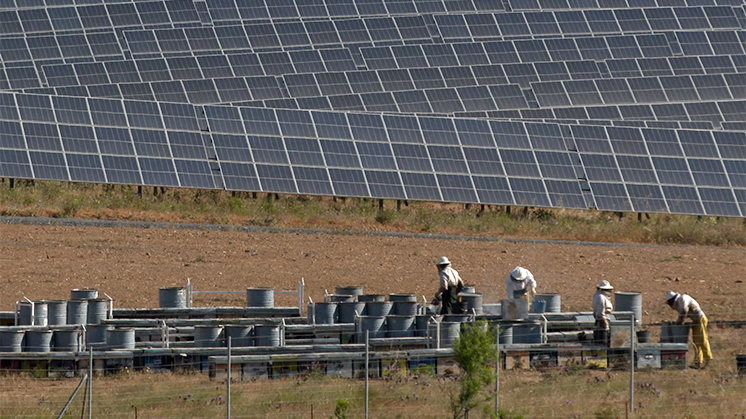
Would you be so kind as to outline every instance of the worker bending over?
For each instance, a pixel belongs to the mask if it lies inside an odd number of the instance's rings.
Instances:
[[[536,282],[533,275],[529,270],[522,267],[515,267],[506,280],[506,287],[508,298],[512,299],[516,298],[521,299],[526,299],[528,302],[528,306],[530,309],[536,290]]]
[[[671,291],[666,294],[666,302],[670,307],[678,312],[678,317],[675,324],[683,324],[687,316],[693,321],[692,328],[692,339],[696,348],[695,353],[695,368],[704,368],[710,361],[713,357],[710,347],[707,331],[708,320],[697,301],[687,294],[681,294]]]
[[[446,256],[440,258],[436,263],[439,273],[439,287],[432,302],[433,305],[441,304],[441,309],[440,314],[461,314],[462,310],[458,299],[458,295],[464,287],[464,283],[456,270],[451,267],[451,263]]]

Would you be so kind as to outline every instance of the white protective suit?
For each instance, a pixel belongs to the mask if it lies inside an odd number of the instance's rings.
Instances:
[[[527,289],[532,295],[535,294],[536,288],[536,282],[532,273],[528,270],[528,276],[525,280],[521,281],[517,281],[513,280],[511,275],[509,274],[506,280],[506,292],[509,299],[514,299],[514,290],[520,290]]]

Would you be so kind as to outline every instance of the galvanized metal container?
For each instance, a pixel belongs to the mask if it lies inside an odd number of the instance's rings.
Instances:
[[[359,343],[365,343],[365,332],[369,331],[369,338],[381,338],[385,337],[385,328],[386,316],[371,316],[368,315],[364,316],[360,316],[356,325],[356,341]]]
[[[628,292],[618,291],[614,293],[615,300],[614,303],[614,311],[630,311],[634,313],[636,324],[640,325],[642,320],[642,294],[639,292]]]
[[[81,350],[82,343],[83,339],[82,334],[82,329],[76,328],[65,328],[53,330],[53,349],[57,352],[77,352]]]
[[[389,315],[386,320],[386,337],[413,337],[414,333],[416,317],[415,316],[401,315]]]
[[[281,325],[255,325],[255,346],[267,346],[276,347],[281,345]]]
[[[107,325],[97,324],[99,325],[90,325],[86,326],[86,345],[90,347],[97,348],[105,348],[107,341],[107,331],[113,329],[113,326]]]
[[[541,335],[542,331],[542,326],[540,322],[536,321],[536,322],[531,321],[527,322],[517,323],[513,325],[513,344],[527,344],[542,343],[542,339]]]
[[[461,292],[464,293],[476,293],[474,285],[464,285],[464,286]]]
[[[32,317],[32,304],[27,302],[23,302],[19,304],[19,312],[18,325],[48,326],[48,307],[45,301],[36,301],[33,306],[33,320]]]
[[[478,293],[470,293],[462,292],[458,295],[461,299],[462,308],[466,313],[471,314],[474,312],[478,315],[483,314],[483,298],[482,294]]]
[[[254,346],[254,339],[253,332],[254,326],[250,325],[225,325],[224,328],[225,345],[228,346],[228,338],[231,337],[231,347],[247,347]]]
[[[135,350],[135,332],[134,328],[114,328],[106,330],[106,350]]]
[[[386,301],[386,297],[385,295],[373,294],[365,294],[361,295],[357,295],[357,301],[362,302],[384,302]]]
[[[546,301],[540,300],[534,300],[532,305],[531,312],[534,313],[545,313],[546,311]]]
[[[446,322],[459,322],[461,323],[470,321],[471,317],[470,315],[464,314],[447,314],[443,315],[443,321]]]
[[[428,329],[429,338],[431,347],[438,347],[443,348],[452,347],[456,339],[460,336],[461,324],[460,322],[444,322],[430,323]],[[438,345],[438,335],[440,340]]]
[[[26,330],[26,328],[14,327],[4,327],[0,329],[0,352],[7,352],[18,353],[22,352],[23,347],[22,345]]]
[[[392,314],[402,316],[414,316],[418,314],[418,303],[411,301],[394,301],[391,315]]]
[[[414,335],[418,337],[427,337],[427,324],[432,316],[428,314],[423,314],[415,317],[414,324]]]
[[[524,299],[508,299],[504,300],[501,300],[501,318],[504,320],[520,320],[528,318],[528,301]]]
[[[332,324],[336,323],[337,318],[338,314],[337,309],[337,302],[320,302],[314,304],[314,308],[315,324]]]
[[[219,347],[223,346],[221,333],[223,329],[222,326],[210,325],[198,325],[194,327],[194,347],[200,348],[213,347]]]
[[[274,307],[274,288],[247,288],[247,307],[255,307],[270,308]]]
[[[108,317],[108,300],[104,299],[94,299],[88,300],[87,315],[87,324],[99,324]]]
[[[71,300],[85,300],[94,299],[98,298],[98,291],[94,289],[72,289],[71,292]]]
[[[381,302],[375,301],[366,303],[366,308],[367,314],[365,315],[372,316],[385,316],[390,315],[393,307],[393,302]]]
[[[44,328],[29,328],[25,334],[25,339],[24,352],[50,352],[53,333],[51,330]]]
[[[88,300],[71,299],[67,301],[67,306],[66,310],[67,318],[67,324],[71,325],[78,324],[86,324],[87,322]]]
[[[167,287],[165,288],[159,288],[159,308],[187,308],[187,292],[185,287]]]
[[[417,298],[416,294],[406,294],[396,293],[392,293],[390,294],[389,295],[389,301],[394,302],[416,302]]]
[[[498,340],[499,344],[503,345],[508,344],[513,344],[513,323],[499,322],[499,336]]]
[[[354,295],[340,294],[330,294],[325,296],[325,301],[328,302],[333,302],[337,303],[342,302],[353,302],[357,299]]]
[[[49,326],[63,325],[67,325],[67,300],[52,300],[47,302],[47,317]]]
[[[355,319],[355,313],[357,310],[357,315],[366,315],[366,302],[343,302],[338,304],[338,323],[354,323]]]
[[[686,323],[684,324],[677,324],[665,321],[661,323],[661,328],[660,343],[688,343],[689,339],[690,324]]]
[[[363,286],[337,286],[335,290],[336,295],[337,294],[350,295],[356,296],[363,295]]]
[[[545,312],[550,313],[561,313],[561,294],[546,293],[544,294],[534,294],[534,301],[546,301]]]

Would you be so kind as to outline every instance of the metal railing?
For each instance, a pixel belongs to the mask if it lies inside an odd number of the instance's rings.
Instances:
[[[190,278],[187,278],[187,285],[186,289],[187,293],[187,308],[193,308],[193,296],[201,294],[203,295],[226,294],[246,294],[246,290],[221,290],[199,291],[193,289],[193,285]],[[305,282],[303,277],[299,281],[297,290],[274,290],[274,294],[297,294],[297,302],[301,317],[304,315],[304,294]]]

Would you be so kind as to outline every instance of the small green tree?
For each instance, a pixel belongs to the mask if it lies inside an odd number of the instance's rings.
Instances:
[[[454,419],[468,418],[469,412],[487,400],[487,397],[480,398],[480,393],[483,387],[493,383],[495,378],[494,370],[490,365],[495,358],[495,335],[487,326],[486,321],[481,321],[471,324],[464,324],[459,338],[454,343],[454,357],[460,368],[460,382],[459,393],[451,398],[451,406]]]

